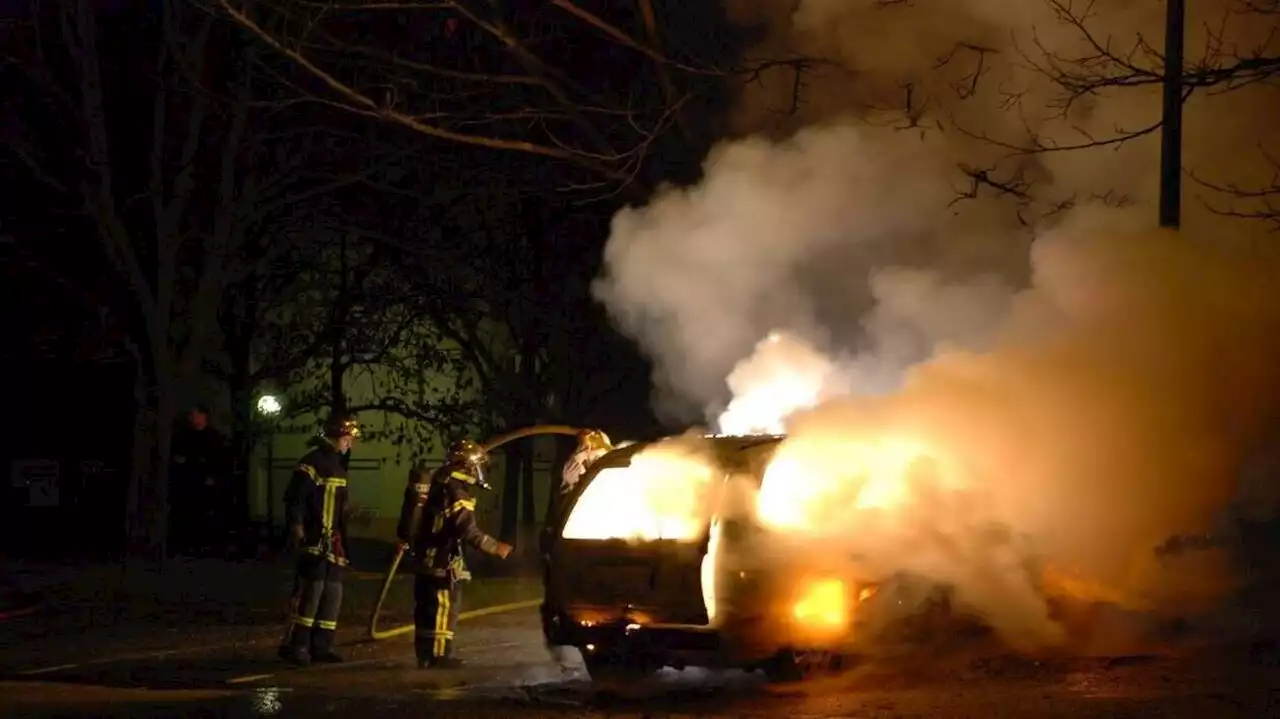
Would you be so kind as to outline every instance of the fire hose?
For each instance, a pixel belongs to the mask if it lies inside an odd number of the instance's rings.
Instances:
[[[399,542],[383,581],[380,592],[371,612],[368,631],[370,639],[379,641],[414,631],[414,625],[410,624],[398,627],[379,630],[378,622],[382,607],[394,580],[399,566],[410,545]],[[533,436],[546,435],[558,435],[577,436],[583,429],[564,425],[534,425],[505,433],[494,437],[482,444],[485,451],[490,452],[510,442]],[[493,612],[480,609],[462,613],[461,618],[477,617]],[[534,606],[540,602],[534,601],[521,603],[521,606]]]

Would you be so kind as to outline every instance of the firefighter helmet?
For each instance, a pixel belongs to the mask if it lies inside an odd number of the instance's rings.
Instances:
[[[334,440],[343,437],[357,438],[361,436],[361,429],[355,414],[341,413],[332,413],[324,425],[323,435]]]
[[[485,479],[485,471],[489,462],[488,454],[484,448],[470,439],[463,439],[451,444],[446,459],[446,463],[455,469],[449,474],[450,478],[476,485],[487,490],[491,488]]]
[[[578,451],[609,451],[613,449],[610,439],[603,431],[593,429],[591,430],[583,430],[577,435],[578,445]]]

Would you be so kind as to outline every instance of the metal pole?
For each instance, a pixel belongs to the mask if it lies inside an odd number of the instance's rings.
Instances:
[[[1182,124],[1182,104],[1185,0],[1166,0],[1165,64],[1164,69],[1162,142],[1159,211],[1160,226],[1167,228],[1178,228],[1180,224]]]
[[[268,430],[267,438],[266,482],[267,494],[266,500],[267,504],[268,536],[275,537],[274,486],[274,426]]]

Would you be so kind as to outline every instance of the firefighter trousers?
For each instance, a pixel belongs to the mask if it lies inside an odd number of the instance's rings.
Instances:
[[[314,654],[331,653],[343,594],[343,578],[344,568],[332,563],[321,557],[304,555],[298,559],[291,608],[290,627],[284,643],[296,650],[305,650]]]
[[[414,585],[415,655],[420,662],[451,656],[454,643],[454,633],[461,610],[462,596],[462,582],[428,576],[416,575]]]

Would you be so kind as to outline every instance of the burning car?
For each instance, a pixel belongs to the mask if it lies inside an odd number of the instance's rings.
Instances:
[[[852,654],[860,604],[874,592],[853,561],[823,552],[820,546],[796,546],[797,538],[777,533],[759,520],[756,504],[765,470],[782,436],[718,436],[701,438],[672,438],[618,448],[594,463],[566,499],[549,528],[546,631],[550,645],[578,647],[593,678],[631,678],[663,668],[705,667],[762,670],[772,679],[801,679],[815,669],[837,667]],[[804,556],[803,569],[778,558]]]

